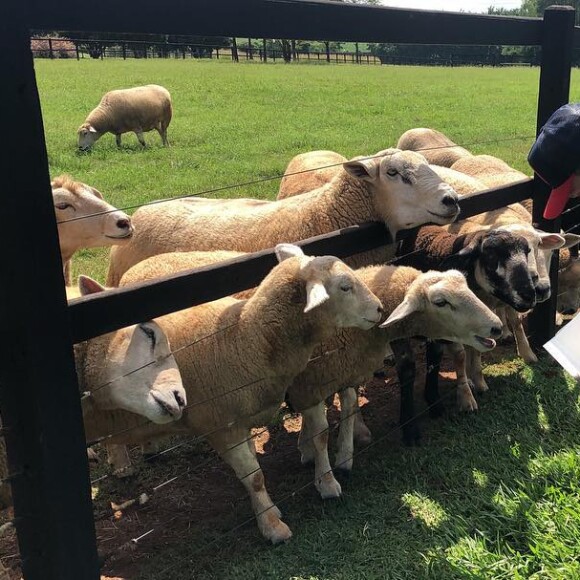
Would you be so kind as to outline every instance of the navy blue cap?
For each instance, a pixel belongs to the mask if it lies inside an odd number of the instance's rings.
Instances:
[[[544,215],[548,219],[553,219],[559,215],[567,203],[571,190],[571,178],[580,166],[580,103],[570,103],[562,106],[554,112],[542,128],[528,155],[528,161],[533,170],[548,184],[552,187],[553,191],[548,201]]]

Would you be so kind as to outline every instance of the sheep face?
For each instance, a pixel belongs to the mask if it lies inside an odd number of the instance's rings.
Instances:
[[[453,222],[459,214],[458,196],[451,186],[443,181],[429,165],[424,157],[416,152],[390,149],[378,153],[373,159],[355,159],[345,163],[344,168],[352,175],[367,182],[367,186],[372,195],[376,213],[381,216],[393,236],[401,229],[416,227],[425,223],[446,224]]]
[[[108,246],[124,243],[130,239],[133,233],[133,229],[129,216],[103,200],[102,195],[99,191],[85,184],[61,177],[52,182],[52,188],[53,200],[58,228],[60,248],[64,259],[70,258],[75,251],[81,248]]]
[[[561,235],[557,233],[548,233],[535,229],[531,226],[517,224],[513,224],[508,226],[501,226],[499,229],[512,232],[525,238],[530,246],[531,250],[528,256],[528,268],[533,280],[536,294],[536,302],[540,303],[549,299],[551,294],[551,287],[549,275],[550,263],[553,250],[556,250],[566,245],[566,239]]]
[[[155,322],[150,321],[116,331],[108,344],[104,367],[100,373],[99,382],[92,394],[95,405],[102,410],[122,409],[145,417],[154,423],[161,424],[179,420],[186,404],[186,394],[176,362],[171,352],[168,340],[164,332]],[[86,356],[91,357],[91,346]]]
[[[381,328],[386,328],[394,322],[402,321],[407,317],[415,317],[414,323],[425,330],[426,335],[431,339],[443,339],[468,345],[480,351],[490,350],[496,346],[494,338],[498,338],[502,331],[502,322],[469,288],[465,278],[459,271],[449,270],[444,272],[431,271],[420,275],[410,286],[401,305],[397,307]]]
[[[537,277],[531,274],[529,262],[529,257],[532,252],[530,246],[524,237],[504,231],[491,231],[480,239],[474,271],[477,284],[490,294],[521,313],[535,307],[537,295],[536,291]]]
[[[85,122],[77,131],[78,141],[78,146],[79,150],[84,151],[88,151],[92,146],[102,135],[102,133],[98,132],[93,126]]]
[[[315,309],[318,315],[323,312],[325,317],[329,317],[335,327],[355,327],[363,329],[369,329],[376,325],[381,319],[383,311],[381,302],[359,278],[351,268],[334,256],[308,257],[304,255],[300,247],[290,244],[278,244],[275,249],[278,260],[282,261],[289,258],[298,258],[301,264],[300,269],[300,277],[305,282],[306,294],[306,305],[303,312],[307,313]]]
[[[91,340],[86,343],[86,351],[80,371],[86,382],[85,387],[90,391],[92,400],[96,407],[102,410],[122,409],[145,417],[154,423],[161,424],[179,420],[186,404],[186,392],[166,335],[158,324],[152,321],[148,321]],[[79,276],[79,287],[81,296],[102,292],[105,288],[89,277]]]
[[[558,281],[558,296],[557,307],[559,312],[566,315],[573,315],[580,307],[580,260],[574,260],[565,268],[559,272]]]

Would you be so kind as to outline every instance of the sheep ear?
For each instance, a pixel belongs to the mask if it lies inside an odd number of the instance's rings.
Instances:
[[[387,328],[400,321],[404,319],[416,311],[416,306],[409,301],[410,300],[404,299],[402,303],[398,305],[388,318],[382,323],[379,326],[379,328]]]
[[[375,181],[378,177],[380,159],[378,163],[376,159],[372,158],[370,159],[354,159],[343,163],[343,168],[353,177],[366,181]]]
[[[580,243],[580,235],[568,233],[564,234],[562,234],[565,240],[565,244],[561,247],[563,248],[570,248]]]
[[[541,239],[540,244],[540,248],[546,250],[553,250],[558,249],[564,246],[565,240],[563,236],[557,233],[547,233],[540,230],[535,230],[540,236]]]
[[[309,281],[306,285],[307,302],[304,311],[306,313],[319,306],[330,298],[324,286],[321,282],[313,282]]]
[[[297,245],[286,243],[282,243],[275,246],[275,253],[279,263],[289,258],[294,257],[304,257],[305,255],[301,248]]]
[[[92,133],[97,133],[97,130],[91,125],[88,126],[88,131]]]
[[[82,296],[102,292],[106,290],[106,288],[93,279],[87,276],[80,275],[78,281],[79,289]]]
[[[469,270],[472,263],[480,256],[481,246],[481,236],[477,236],[472,239],[470,243],[458,252],[445,258],[440,265],[440,270],[447,270],[454,269],[462,271]]]
[[[103,198],[104,200],[102,193],[98,190],[97,189],[90,186],[88,186],[94,196],[102,200]]]

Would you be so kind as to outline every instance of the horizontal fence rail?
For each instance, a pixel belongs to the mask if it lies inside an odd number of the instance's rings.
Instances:
[[[72,300],[69,307],[71,330],[74,342],[79,342],[123,327],[232,294],[256,286],[277,262],[273,250],[270,249],[250,254],[221,263],[138,284],[131,287],[119,288]],[[347,228],[301,241],[287,240],[301,246],[306,253],[314,255],[329,254],[342,258],[395,242],[382,223],[368,223]],[[460,200],[461,217],[465,218],[508,205],[531,197],[533,180],[527,179],[506,187],[491,189]],[[401,231],[399,239],[409,234]]]
[[[424,44],[519,45],[542,45],[542,19],[441,12],[355,5],[321,0],[197,0],[193,6],[190,0],[167,0],[162,5],[156,0],[140,0],[137,10],[133,3],[102,0],[87,10],[84,5],[72,0],[48,1],[32,0],[29,18],[30,27],[41,30],[63,30],[186,34],[194,35],[263,38],[339,40],[358,42],[379,42]]]

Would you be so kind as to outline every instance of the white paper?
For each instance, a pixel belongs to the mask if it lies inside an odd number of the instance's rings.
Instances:
[[[576,316],[559,331],[556,334],[553,338],[543,346],[559,364],[569,373],[576,378],[580,378],[580,316]]]

